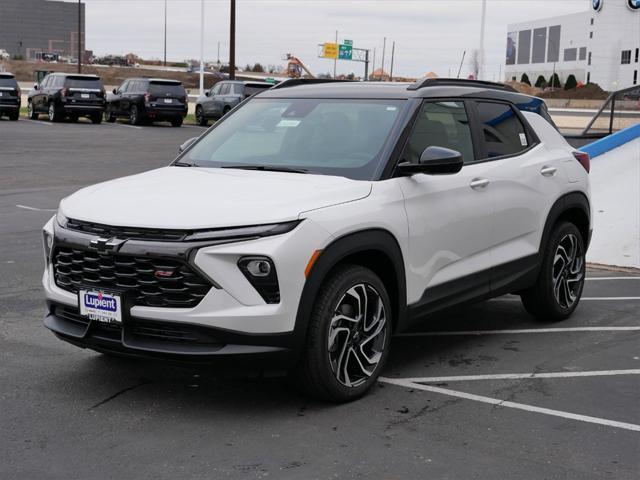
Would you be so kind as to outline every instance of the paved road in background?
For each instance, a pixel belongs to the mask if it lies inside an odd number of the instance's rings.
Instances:
[[[630,274],[590,271],[583,301],[572,318],[560,324],[540,324],[525,314],[517,298],[509,296],[436,315],[413,335],[396,336],[382,382],[364,399],[344,406],[313,401],[295,392],[283,378],[239,375],[202,368],[186,368],[111,358],[62,343],[41,325],[44,307],[40,278],[42,270],[41,229],[60,199],[85,185],[166,165],[173,157],[179,144],[203,131],[196,127],[130,127],[125,125],[51,124],[22,120],[16,123],[0,120],[0,432],[0,479],[158,479],[227,478],[326,479],[330,478],[441,479],[638,479],[640,474],[640,282]],[[504,379],[501,374],[524,374]]]

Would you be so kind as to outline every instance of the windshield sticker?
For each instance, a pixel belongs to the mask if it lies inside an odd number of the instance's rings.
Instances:
[[[396,111],[397,109],[397,107],[393,106],[387,106],[386,109],[386,111]]]
[[[524,133],[520,133],[519,135],[521,144],[523,146],[527,146],[528,144],[526,136]]]
[[[277,124],[277,127],[297,127],[301,121],[299,120],[283,119]]]

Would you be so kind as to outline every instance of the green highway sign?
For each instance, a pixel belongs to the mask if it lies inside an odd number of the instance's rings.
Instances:
[[[352,60],[352,45],[346,44],[340,44],[339,46],[338,59],[347,60]]]
[[[343,41],[344,45],[348,45],[353,46],[353,40],[346,40],[346,39]]]

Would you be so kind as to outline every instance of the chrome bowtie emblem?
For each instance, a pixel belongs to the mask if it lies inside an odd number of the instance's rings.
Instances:
[[[90,246],[100,252],[105,253],[114,252],[119,250],[126,240],[122,239],[112,238],[101,238],[90,240]]]

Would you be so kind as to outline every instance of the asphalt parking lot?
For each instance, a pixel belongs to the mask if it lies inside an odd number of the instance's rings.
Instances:
[[[583,300],[572,318],[560,324],[540,324],[526,314],[517,298],[510,296],[434,315],[421,330],[395,337],[389,362],[376,389],[362,400],[346,405],[323,404],[301,396],[280,377],[256,377],[111,358],[62,343],[41,325],[44,305],[40,281],[43,263],[40,231],[60,199],[85,185],[166,165],[174,156],[180,143],[204,131],[198,127],[134,127],[123,124],[53,124],[21,120],[17,122],[0,121],[0,458],[0,479],[292,478],[477,479],[640,479],[640,274],[589,270]]]

